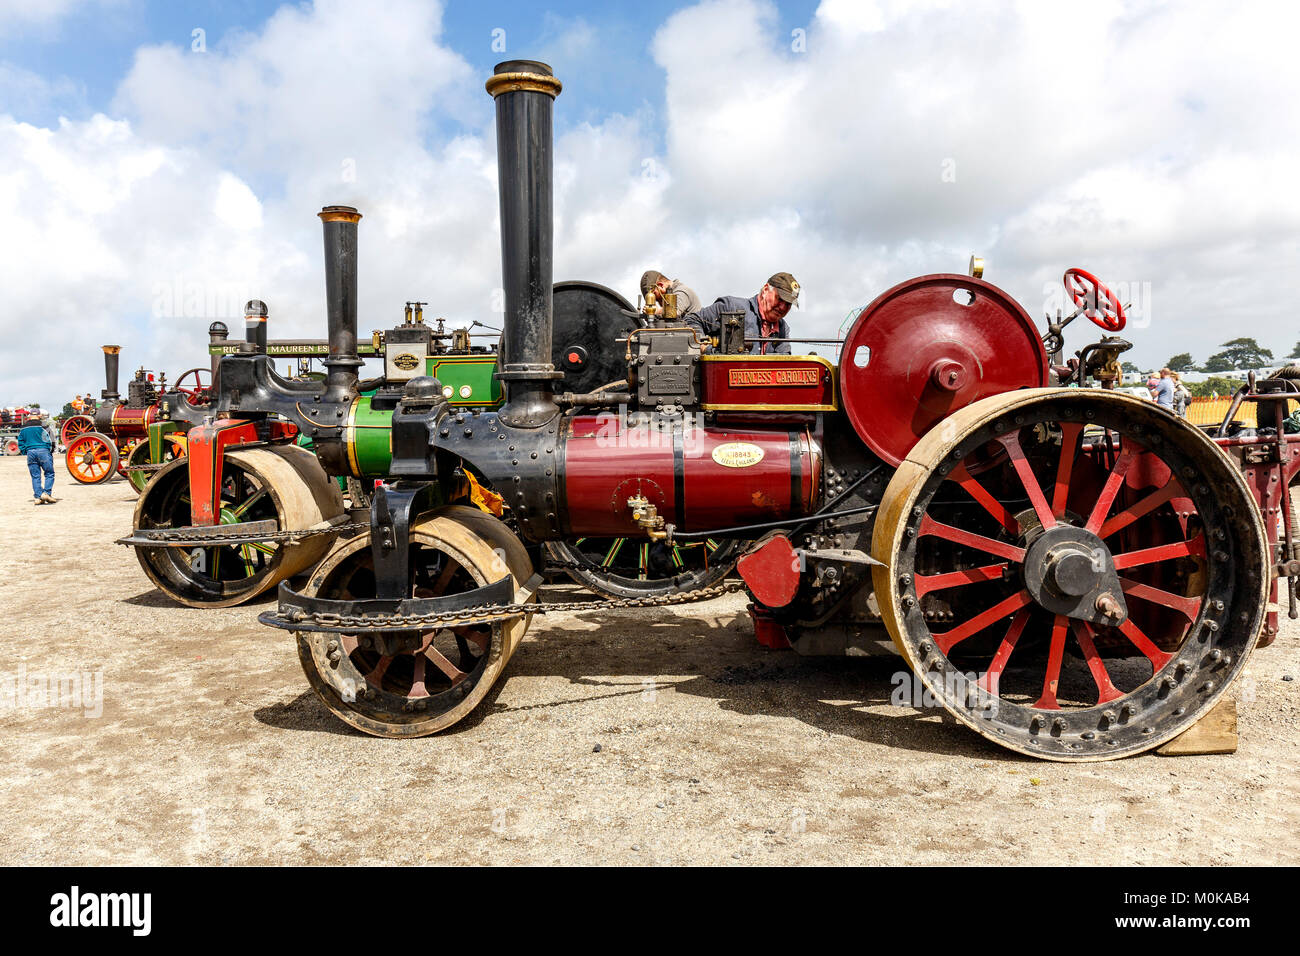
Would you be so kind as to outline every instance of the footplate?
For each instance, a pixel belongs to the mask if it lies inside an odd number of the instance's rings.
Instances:
[[[514,591],[513,578],[508,574],[492,584],[452,595],[426,598],[344,600],[309,597],[292,590],[286,581],[279,585],[277,610],[260,613],[258,622],[284,630],[342,633],[385,631],[426,631],[439,628],[510,619],[530,613],[528,601],[540,580],[536,574],[518,596]]]

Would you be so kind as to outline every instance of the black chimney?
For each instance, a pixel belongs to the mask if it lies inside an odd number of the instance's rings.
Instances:
[[[326,401],[346,401],[356,396],[357,369],[363,364],[357,353],[357,224],[362,215],[354,208],[347,206],[327,206],[318,214],[323,223],[329,355],[323,362],[327,370],[325,391],[322,399]]]
[[[112,345],[102,346],[105,358],[106,389],[102,393],[101,398],[107,401],[115,402],[120,399],[118,388],[118,371],[120,346]]]
[[[244,310],[245,326],[245,342],[253,347],[250,350],[259,354],[266,354],[267,346],[267,324],[268,308],[262,300],[251,300],[246,303]]]
[[[515,427],[538,427],[557,415],[552,383],[563,376],[552,366],[552,263],[553,241],[552,192],[552,105],[562,86],[548,65],[536,61],[514,60],[498,64],[485,89],[495,98],[504,292],[503,370],[496,374],[506,385],[506,402],[499,415],[504,422]]]
[[[224,346],[228,339],[228,328],[224,322],[215,321],[209,325],[210,352],[213,346]],[[221,354],[220,352],[210,354],[211,374],[214,390]]]

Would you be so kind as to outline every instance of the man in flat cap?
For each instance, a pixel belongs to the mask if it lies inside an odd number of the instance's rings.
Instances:
[[[642,275],[640,282],[641,296],[646,297],[653,291],[659,304],[656,307],[656,315],[662,315],[663,294],[670,292],[675,293],[677,298],[677,313],[679,317],[699,312],[703,302],[694,290],[682,284],[681,280],[670,280],[660,272],[650,269]]]
[[[800,285],[789,272],[781,272],[772,276],[756,295],[747,299],[734,296],[722,296],[698,314],[687,317],[687,324],[699,329],[704,337],[716,337],[721,335],[722,314],[728,312],[745,312],[745,338],[750,354],[791,354],[791,348],[788,342],[761,341],[768,339],[789,339],[791,330],[784,317],[798,301]]]

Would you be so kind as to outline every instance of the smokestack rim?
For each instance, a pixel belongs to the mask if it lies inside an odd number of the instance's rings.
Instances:
[[[362,214],[354,207],[339,205],[325,206],[317,216],[324,222],[344,222],[357,223],[362,218]]]
[[[485,89],[494,98],[506,92],[540,92],[556,98],[562,90],[562,82],[554,76],[550,66],[539,61],[525,60],[509,60],[496,65],[494,75],[486,81]]]
[[[122,347],[115,345],[104,345],[102,348],[103,352],[108,355],[115,355],[121,352]]]

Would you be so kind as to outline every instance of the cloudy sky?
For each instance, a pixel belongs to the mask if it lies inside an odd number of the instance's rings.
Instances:
[[[500,273],[492,103],[481,84],[501,58],[548,60],[566,85],[557,103],[556,277],[598,280],[634,297],[639,272],[652,267],[682,278],[705,296],[752,294],[772,271],[791,271],[805,288],[797,333],[833,337],[849,315],[894,283],[920,274],[963,270],[972,251],[988,260],[987,278],[1007,289],[1037,319],[1060,303],[1060,274],[1071,265],[1094,271],[1134,304],[1132,359],[1146,368],[1184,350],[1203,360],[1221,341],[1244,333],[1285,356],[1300,339],[1300,224],[1297,20],[1291,5],[1127,2],[1026,3],[715,0],[682,4],[347,2],[181,4],[132,0],[0,0],[0,405],[34,400],[57,408],[74,392],[103,388],[100,343],[122,344],[124,374],[140,365],[174,373],[205,362],[206,325],[217,317],[237,325],[241,302],[256,295],[270,303],[272,337],[324,336],[319,207],[340,202],[361,208],[361,331],[395,324],[407,299],[428,300],[430,314],[494,324]],[[1079,349],[1093,333],[1074,325],[1068,345]]]

